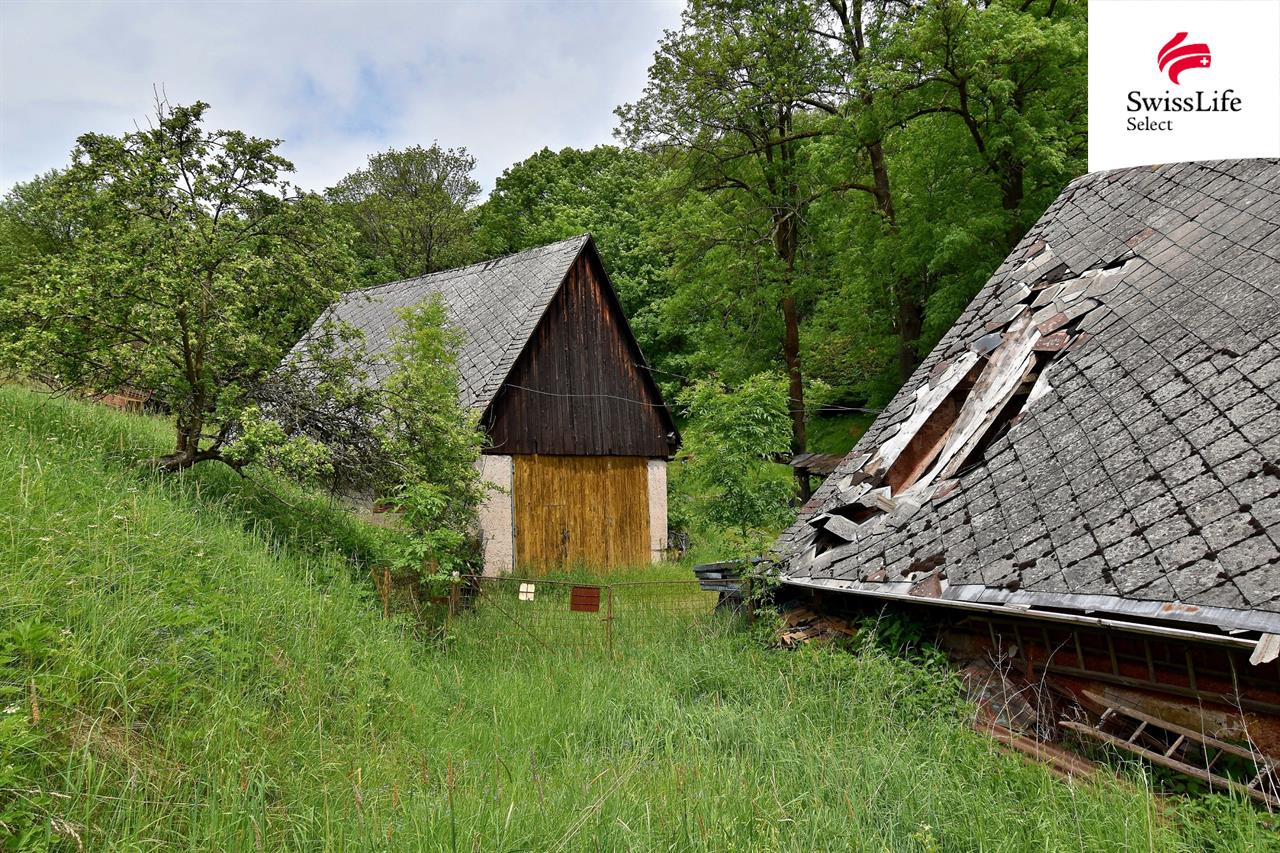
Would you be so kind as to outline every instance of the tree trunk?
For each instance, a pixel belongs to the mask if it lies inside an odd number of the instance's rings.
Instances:
[[[797,214],[792,205],[788,210],[774,212],[774,244],[778,256],[785,264],[781,303],[784,325],[783,354],[789,382],[788,404],[792,422],[792,454],[804,452],[807,444],[806,434],[803,377],[801,362],[798,313],[793,291],[795,261],[799,241]],[[788,187],[794,197],[794,187]]]
[[[916,346],[921,334],[923,322],[923,306],[905,286],[906,282],[899,282],[905,292],[899,292],[897,301],[898,316],[897,320],[899,336],[898,353],[898,369],[900,380],[904,383],[909,379],[917,364]]]
[[[151,465],[158,470],[167,473],[174,473],[192,467],[197,461],[196,454],[184,451],[180,451],[153,459]]]
[[[917,363],[917,346],[922,329],[924,308],[910,279],[904,278],[896,281],[894,297],[896,303],[898,339],[897,356],[900,381],[905,382],[913,372]],[[874,194],[877,208],[893,232],[897,231],[896,212],[894,207],[886,160],[881,142],[877,140],[866,145],[872,168]]]
[[[1017,162],[1011,162],[1006,164],[1001,177],[1002,207],[1011,217],[1006,233],[1006,250],[1011,250],[1021,239],[1024,234],[1021,219],[1021,207],[1024,197],[1024,166]]]
[[[788,403],[792,422],[792,453],[802,453],[806,449],[806,432],[803,379],[800,356],[799,327],[796,306],[794,297],[787,295],[782,299],[782,308],[784,323],[783,353],[789,380],[789,399]]]
[[[897,230],[896,213],[894,206],[886,161],[881,141],[877,140],[865,145],[870,158],[872,168],[874,193],[877,207],[892,229]]]
[[[243,466],[224,457],[220,452],[215,450],[193,451],[189,449],[184,451],[180,451],[155,458],[150,463],[153,468],[165,473],[175,473],[192,467],[199,463],[207,461],[219,461],[231,468],[239,474]]]
[[[200,449],[201,432],[204,425],[203,419],[191,423],[179,423],[177,427],[175,452],[151,460],[151,465],[158,470],[167,473],[172,473],[185,470],[200,462],[211,460],[217,460],[225,462],[236,470],[240,467],[225,460],[220,453],[221,440],[215,441],[212,446],[204,450]]]

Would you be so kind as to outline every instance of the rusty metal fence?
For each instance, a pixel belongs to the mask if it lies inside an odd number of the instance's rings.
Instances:
[[[459,642],[488,644],[521,651],[568,649],[616,656],[636,645],[654,640],[679,639],[694,631],[731,624],[736,620],[751,620],[754,614],[749,579],[710,588],[696,580],[666,580],[595,583],[537,578],[462,576],[455,578],[446,600],[436,602],[444,611],[449,634]]]

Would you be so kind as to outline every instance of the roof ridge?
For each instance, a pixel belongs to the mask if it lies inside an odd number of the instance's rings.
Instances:
[[[1097,170],[1086,172],[1069,182],[1068,187],[1086,178],[1098,178],[1117,175],[1161,171],[1178,167],[1196,167],[1219,172],[1222,167],[1240,164],[1266,163],[1280,164],[1280,158],[1268,157],[1254,157],[1252,158],[1235,158],[1195,160],[1177,160]]]
[[[452,270],[343,292],[312,326],[311,335],[329,318],[352,325],[364,332],[359,356],[373,364],[387,351],[400,320],[397,309],[418,303],[436,293],[443,301],[450,324],[462,332],[463,339],[458,356],[461,398],[468,407],[486,404],[521,351],[573,264],[590,244],[590,234],[584,234]]]
[[[554,248],[577,241],[581,244],[591,237],[590,232],[584,232],[579,235],[495,258],[475,262],[467,265],[434,272],[423,275],[365,287],[357,287],[340,291],[339,299],[352,294],[363,294],[404,285],[413,285],[439,281],[447,281],[460,275],[483,270],[491,266],[513,260],[545,253]]]

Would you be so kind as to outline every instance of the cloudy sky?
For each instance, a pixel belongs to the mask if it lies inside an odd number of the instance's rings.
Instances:
[[[615,105],[638,97],[661,30],[678,25],[679,0],[576,2],[372,2],[106,3],[0,0],[0,189],[65,162],[77,135],[90,130],[120,134],[148,115],[155,87],[162,87],[172,103],[206,100],[213,106],[208,123],[286,140],[282,150],[297,166],[297,182],[321,190],[360,165],[371,152],[414,144],[466,147],[478,158],[477,176],[488,190],[502,170],[543,147],[588,146],[612,141]]]

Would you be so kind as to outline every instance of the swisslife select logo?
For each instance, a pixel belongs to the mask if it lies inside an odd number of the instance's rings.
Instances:
[[[1139,90],[1131,90],[1128,94],[1128,112],[1144,114],[1129,116],[1125,127],[1130,131],[1172,131],[1174,119],[1159,117],[1166,113],[1197,112],[1240,112],[1244,106],[1242,98],[1235,96],[1233,88],[1209,91],[1201,89],[1185,94],[1172,92],[1167,89],[1161,94],[1149,95]],[[1160,48],[1157,57],[1157,66],[1176,87],[1181,85],[1180,76],[1187,71],[1207,70],[1212,64],[1211,52],[1207,43],[1184,43],[1189,35],[1185,32],[1178,32]]]
[[[1162,71],[1166,71],[1171,82],[1179,85],[1178,78],[1182,71],[1192,68],[1208,68],[1211,64],[1211,51],[1206,43],[1184,44],[1188,34],[1184,31],[1174,35],[1160,50],[1158,57],[1158,66]]]
[[[1280,0],[1092,0],[1089,5],[1089,100],[1088,139],[1090,171],[1180,161],[1280,156]]]

